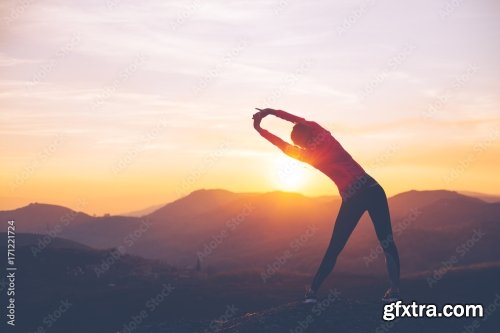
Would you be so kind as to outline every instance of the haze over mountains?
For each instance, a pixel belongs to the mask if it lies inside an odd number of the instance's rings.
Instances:
[[[141,217],[121,216],[108,216],[96,217],[55,205],[33,204],[11,211],[0,211],[0,219],[15,219],[18,233],[48,234],[78,242],[97,249],[119,248],[121,252],[153,259],[161,259],[175,266],[196,266],[199,257],[202,269],[212,273],[229,270],[256,269],[273,273],[277,271],[294,271],[310,273],[316,268],[329,242],[340,200],[337,196],[314,198],[286,192],[256,193],[235,193],[223,190],[199,190]],[[450,191],[438,190],[434,191],[409,191],[391,197],[389,201],[395,237],[400,250],[403,275],[440,268],[452,259],[452,266],[460,266],[498,261],[500,250],[496,245],[500,240],[500,203],[489,203],[476,198]],[[369,216],[365,214],[339,259],[337,270],[361,274],[384,273],[385,267]]]

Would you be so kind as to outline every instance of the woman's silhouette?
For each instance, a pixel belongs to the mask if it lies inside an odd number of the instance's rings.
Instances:
[[[374,225],[376,234],[384,252],[391,285],[381,300],[392,303],[400,298],[399,291],[400,269],[398,252],[393,237],[387,199],[386,195],[382,187],[370,176],[363,169],[327,130],[316,123],[296,116],[281,110],[267,109],[260,110],[253,115],[255,129],[266,139],[279,148],[286,154],[294,158],[312,165],[330,178],[337,186],[342,199],[342,203],[336,221],[330,243],[322,261],[305,296],[305,303],[316,302],[316,293],[325,279],[334,268],[337,258],[364,212],[368,211]],[[260,127],[261,120],[270,114],[295,124],[291,133],[291,139],[295,145],[291,145],[268,131]]]

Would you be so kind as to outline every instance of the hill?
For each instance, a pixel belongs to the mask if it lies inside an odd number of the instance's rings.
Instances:
[[[299,303],[305,286],[309,281],[310,275],[283,271],[264,281],[258,270],[233,271],[207,276],[194,271],[177,269],[162,262],[149,260],[123,253],[117,254],[116,249],[100,250],[75,247],[73,242],[57,241],[71,246],[64,247],[47,247],[34,257],[30,249],[31,241],[19,246],[16,253],[19,272],[16,297],[23,312],[23,320],[18,323],[18,331],[31,332],[46,330],[54,333],[119,332],[155,333],[232,332],[288,332],[297,328],[299,332],[371,332],[388,329],[392,332],[420,332],[425,331],[456,332],[472,322],[471,318],[458,320],[426,320],[405,318],[391,323],[381,321],[382,308],[379,299],[387,285],[385,280],[377,277],[340,273],[327,280],[320,294],[323,304],[321,311]],[[480,303],[487,306],[494,302],[495,294],[500,294],[497,284],[500,274],[500,263],[453,268],[431,287],[427,282],[427,271],[402,279],[402,289],[405,301],[416,300],[422,303]],[[500,323],[497,310],[476,332],[490,332]],[[71,304],[51,326],[49,331],[46,318],[64,304]],[[309,314],[314,316],[312,322],[305,320]],[[0,306],[6,306],[4,297],[0,302]],[[301,323],[306,323],[308,327],[300,329]],[[18,234],[20,240],[26,235]],[[0,285],[2,291],[6,286]]]
[[[50,237],[48,234],[46,237],[42,237],[41,238],[39,234],[21,233],[16,235],[15,242],[17,248],[23,247],[36,248],[41,251],[46,248],[54,248],[75,249],[88,250],[92,249],[89,246],[70,240],[58,237]],[[7,243],[7,232],[0,232],[0,241],[2,245]]]
[[[82,212],[78,212],[62,206],[39,203],[32,203],[24,207],[9,211],[0,211],[0,215],[4,221],[14,219],[17,223],[17,228],[23,232],[40,233],[57,232],[57,228],[72,225],[76,225],[87,222],[92,217]]]
[[[122,252],[114,248],[103,250],[97,250],[70,240],[55,238],[43,248],[39,246],[39,235],[17,233],[15,257],[16,262],[15,297],[20,320],[16,321],[16,332],[110,332],[130,316],[130,308],[134,309],[144,297],[157,293],[165,283],[179,279],[179,274],[175,268],[164,263],[145,259]],[[6,254],[6,233],[0,233],[0,251]],[[0,281],[0,292],[5,295],[8,284],[4,276]],[[7,297],[1,297],[0,305],[4,310],[7,305]],[[2,321],[0,331],[7,332],[10,328]],[[59,309],[66,304],[71,305],[61,313]],[[50,315],[63,318],[54,321]]]
[[[43,205],[32,205],[12,211],[0,211],[0,219],[15,218],[20,232],[43,232],[48,224],[56,231],[55,235],[97,248],[123,247],[129,253],[153,259],[160,259],[181,267],[197,265],[198,257],[203,270],[209,273],[238,269],[255,269],[273,274],[281,270],[295,271],[313,274],[329,241],[340,202],[339,197],[325,197],[315,198],[287,192],[255,193],[235,193],[223,190],[200,190],[164,206],[152,213],[141,217],[110,216],[94,217],[55,206]],[[403,274],[410,274],[424,270],[438,269],[455,256],[458,262],[453,265],[466,265],[496,261],[500,254],[500,250],[496,245],[500,240],[500,203],[490,203],[455,192],[440,190],[436,191],[409,191],[390,198],[389,202],[396,241],[399,245]],[[383,258],[369,218],[365,213],[338,262],[337,270],[359,274],[384,274]],[[59,221],[68,214],[75,217],[67,225]]]

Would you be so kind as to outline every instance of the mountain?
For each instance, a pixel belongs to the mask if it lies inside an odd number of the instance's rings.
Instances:
[[[15,279],[11,284],[16,286],[15,293],[16,304],[23,313],[22,320],[16,320],[16,332],[116,332],[118,327],[128,320],[132,313],[130,309],[134,311],[159,291],[163,290],[165,284],[172,283],[179,279],[179,274],[172,266],[156,261],[149,260],[111,249],[99,250],[61,238],[50,238],[50,242],[45,241],[46,246],[39,246],[40,235],[16,233],[15,266]],[[0,251],[7,254],[7,233],[0,233]],[[0,281],[0,292],[6,294],[6,274]],[[1,297],[0,305],[3,309],[7,306],[8,297]],[[9,328],[2,320],[0,331],[7,332]]]
[[[160,205],[155,205],[142,209],[134,211],[123,213],[118,215],[124,216],[139,217],[150,214],[155,211],[164,206],[162,205],[164,204],[158,204]]]
[[[49,237],[51,236],[42,237],[38,234],[21,233],[17,233],[15,239],[15,243],[17,248],[22,247],[37,247],[41,249],[41,250],[46,248],[71,249],[88,250],[92,249],[89,246],[70,240],[58,237]],[[0,238],[1,244],[7,244],[7,232],[0,232]]]
[[[299,194],[282,192],[260,193],[233,193],[225,191],[195,191],[190,195],[164,207],[158,211],[145,217],[152,222],[151,235],[165,235],[169,241],[162,244],[151,244],[142,254],[149,257],[158,257],[158,246],[166,249],[161,256],[173,254],[168,260],[181,264],[195,263],[197,252],[205,252],[207,261],[217,260],[221,266],[230,266],[241,265],[244,261],[251,266],[255,258],[261,261],[269,256],[269,251],[281,251],[290,240],[304,232],[308,223],[320,220],[322,225],[326,225],[326,218],[330,205]],[[229,253],[240,248],[239,259],[225,256],[224,253]]]
[[[454,201],[469,204],[480,204],[484,202],[477,198],[460,194],[458,192],[445,190],[420,191],[414,190],[401,193],[390,198],[391,209],[398,211],[408,211],[411,209],[418,209],[437,202],[449,202]]]
[[[237,194],[229,191],[219,189],[209,190],[201,189],[203,190],[198,190],[191,193],[187,196],[170,203],[147,215],[146,217],[152,219],[163,219],[180,218],[194,215],[198,215],[219,207],[223,206],[237,199]]]
[[[169,241],[162,243],[150,242],[141,254],[150,257],[158,256],[179,264],[195,263],[197,254],[201,253],[205,267],[210,270],[232,269],[244,267],[258,267],[263,270],[286,256],[287,261],[278,268],[312,273],[317,266],[330,240],[334,220],[341,202],[337,197],[317,199],[291,193],[277,192],[261,194],[239,194],[215,191],[199,191],[166,207],[160,212],[147,216],[152,222],[151,234],[166,235]],[[494,245],[500,238],[499,222],[500,214],[500,205],[487,203],[455,192],[441,190],[437,191],[410,191],[395,196],[389,199],[395,236],[399,246],[403,264],[403,273],[409,273],[437,268],[452,255],[460,256],[460,265],[497,260],[499,252]],[[384,273],[384,263],[369,217],[365,213],[339,260],[337,269],[361,274]],[[185,212],[197,202],[203,203],[191,214]],[[479,232],[480,241],[469,241],[475,237],[475,230]],[[245,207],[251,207],[250,214],[245,214]],[[174,211],[176,207],[182,207],[181,212]],[[162,254],[157,248],[165,249]]]
[[[75,211],[65,207],[55,205],[35,203],[30,204],[21,208],[9,211],[0,211],[0,215],[3,220],[16,220],[16,228],[21,232],[41,233],[56,232],[59,226],[74,225],[86,222],[92,217],[84,213]]]
[[[0,211],[0,218],[4,220],[15,218],[19,232],[43,233],[48,227],[58,229],[54,236],[63,237],[99,249],[120,247],[128,253],[142,256],[147,258],[164,260],[178,266],[195,266],[199,258],[202,269],[209,273],[238,269],[257,269],[267,274],[277,271],[295,271],[312,274],[318,265],[331,237],[335,218],[341,203],[338,197],[325,197],[315,198],[287,192],[253,193],[235,193],[223,190],[199,190],[141,217],[110,216],[94,217],[56,206],[34,204],[12,211]],[[500,254],[497,244],[500,240],[500,203],[490,203],[452,191],[439,190],[435,191],[412,191],[401,193],[389,199],[394,233],[400,252],[403,274],[411,274],[420,271],[438,269],[453,257],[457,259],[454,266],[491,262],[497,260]],[[339,258],[336,271],[352,272],[358,274],[385,274],[384,260],[369,217],[366,213],[355,230],[344,251]],[[74,217],[70,223],[61,223],[61,215]]]

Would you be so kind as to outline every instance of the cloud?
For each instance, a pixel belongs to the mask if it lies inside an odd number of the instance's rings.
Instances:
[[[30,59],[25,59],[12,57],[4,53],[0,53],[0,67],[13,67],[28,64],[40,63],[42,61],[38,60]]]

